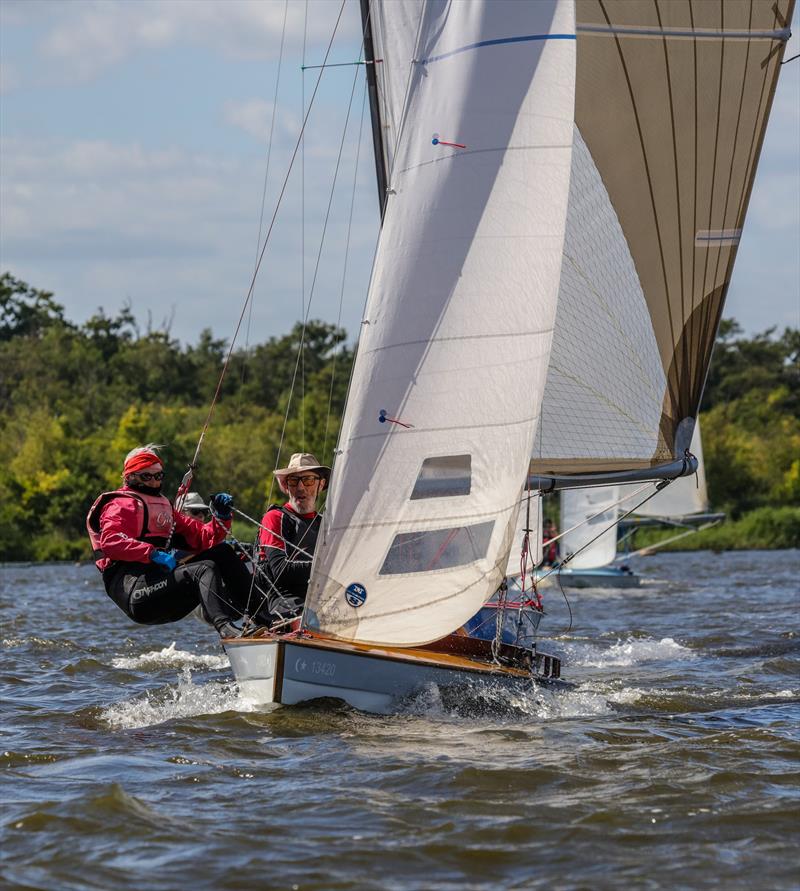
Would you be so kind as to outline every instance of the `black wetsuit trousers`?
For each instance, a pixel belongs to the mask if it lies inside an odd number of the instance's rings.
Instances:
[[[103,573],[107,592],[111,598],[132,620],[140,624],[163,624],[180,620],[201,604],[206,617],[216,629],[227,622],[241,618],[250,592],[251,574],[230,545],[222,544],[200,554],[171,572],[151,563],[120,563]]]

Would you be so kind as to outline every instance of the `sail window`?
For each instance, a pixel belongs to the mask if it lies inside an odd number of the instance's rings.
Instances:
[[[381,575],[429,572],[466,565],[484,557],[487,553],[494,524],[494,520],[478,524],[444,529],[402,533],[396,535],[380,570]]]
[[[411,495],[411,500],[430,498],[469,495],[471,488],[471,456],[467,454],[426,458],[423,463]]]

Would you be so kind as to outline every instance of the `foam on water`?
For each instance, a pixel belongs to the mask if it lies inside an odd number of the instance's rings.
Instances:
[[[613,710],[607,691],[588,686],[556,689],[532,686],[524,690],[511,690],[504,686],[481,683],[441,689],[434,683],[430,683],[405,702],[404,713],[438,719],[461,718],[474,716],[547,720],[611,714]]]
[[[222,669],[229,668],[230,662],[225,654],[195,654],[185,651],[176,649],[176,641],[159,651],[152,651],[133,657],[119,657],[112,660],[112,664],[115,668],[128,669],[138,669],[160,667]]]
[[[183,719],[203,715],[217,714],[229,711],[254,711],[257,707],[253,702],[241,696],[235,683],[215,681],[197,685],[193,683],[190,668],[185,668],[180,674],[177,684],[155,692],[148,692],[144,696],[114,704],[103,709],[99,717],[102,722],[115,729],[135,729],[154,725],[177,719]]]
[[[650,638],[629,638],[624,641],[619,640],[607,649],[593,644],[568,644],[564,646],[565,662],[577,666],[602,668],[611,667],[627,667],[651,661],[685,659],[693,659],[697,656],[692,650],[679,644],[670,637],[657,640]]]

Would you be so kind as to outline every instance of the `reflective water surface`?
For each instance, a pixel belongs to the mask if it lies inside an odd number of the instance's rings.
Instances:
[[[240,698],[214,632],[193,620],[156,628],[135,627],[105,596],[94,566],[0,567],[1,668],[0,870],[5,887],[33,889],[356,889],[797,888],[800,794],[800,641],[798,634],[800,551],[661,555],[638,563],[647,583],[636,591],[568,591],[574,627],[559,589],[546,591],[541,637],[564,658],[563,676],[577,684],[568,692],[533,691],[512,701],[466,689],[456,696],[427,688],[397,716],[375,718],[334,703],[260,709]]]

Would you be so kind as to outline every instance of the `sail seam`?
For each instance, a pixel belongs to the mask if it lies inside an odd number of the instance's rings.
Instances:
[[[672,139],[673,161],[673,168],[676,194],[675,199],[676,226],[678,235],[677,248],[679,268],[680,293],[681,333],[678,343],[682,341],[686,327],[687,320],[686,301],[686,287],[684,265],[684,250],[681,199],[676,125],[672,85],[672,76],[666,36],[661,41],[663,52],[666,76],[666,84],[669,103],[670,127]],[[673,362],[677,358],[682,367],[685,380],[689,380],[689,358],[687,350],[683,349],[680,356],[676,357],[673,352]],[[655,10],[661,27],[661,12],[658,1],[656,0]],[[679,397],[681,387],[676,382]],[[669,302],[670,296],[668,291],[666,297]]]
[[[370,355],[392,349],[423,345],[432,345],[438,343],[461,342],[475,340],[504,339],[518,339],[545,335],[553,332],[552,327],[527,331],[518,331],[503,333],[484,333],[473,335],[438,337],[388,344],[364,351],[364,355]]]
[[[610,323],[618,333],[622,342],[628,346],[630,351],[627,357],[639,370],[643,376],[638,380],[647,385],[649,391],[654,398],[660,398],[660,393],[654,385],[641,362],[636,346],[621,325],[617,316],[613,313],[609,304],[603,298],[599,291],[594,287],[590,278],[575,258],[565,252],[564,257],[583,280],[588,291],[595,296],[598,305],[606,315]],[[575,378],[577,383],[582,383],[582,379]]]
[[[419,433],[434,433],[458,430],[463,431],[485,429],[501,429],[515,427],[537,420],[538,414],[513,421],[503,422],[494,422],[482,424],[458,424],[441,427],[425,427],[419,426],[402,430],[403,435],[411,435]],[[386,432],[380,432],[355,435],[350,437],[349,442],[377,437],[386,438]]]
[[[577,33],[593,36],[614,36],[668,39],[717,40],[735,39],[787,41],[791,35],[790,29],[786,28],[781,29],[756,31],[746,30],[707,29],[695,28],[687,29],[664,27],[627,26],[594,24],[583,24],[576,27]]]
[[[425,167],[434,164],[450,160],[455,157],[462,157],[479,154],[500,152],[504,153],[516,151],[571,149],[571,143],[553,144],[538,145],[534,144],[514,146],[502,146],[477,149],[470,149],[454,151],[401,169],[397,171],[398,175]]]
[[[636,126],[641,152],[641,158],[645,170],[656,237],[658,248],[667,314],[672,344],[672,355],[674,355],[676,347],[674,324],[671,306],[669,300],[669,286],[664,253],[664,247],[653,182],[639,113],[627,63],[618,35],[614,35],[619,61],[627,87],[630,103]],[[670,395],[671,404],[676,404],[678,401],[669,378],[668,370],[664,369],[667,373],[667,391]],[[612,27],[610,17],[604,2],[600,0],[600,7],[610,27]],[[650,301],[645,294],[648,305]],[[637,267],[637,274],[641,275]]]
[[[620,415],[628,420],[644,434],[649,436],[651,432],[641,421],[635,418],[625,411],[624,408],[606,397],[602,391],[592,387],[589,383],[573,374],[570,374],[561,368],[556,364],[551,363],[551,367],[554,373],[560,374],[565,378],[582,387],[590,393],[601,403],[617,411]],[[644,383],[650,383],[645,380]]]
[[[506,45],[527,42],[554,40],[575,40],[577,35],[573,33],[555,34],[533,34],[487,40],[471,44],[434,56],[419,60],[419,63],[425,65],[440,61],[462,53],[491,46]]]
[[[732,143],[732,149],[730,163],[730,168],[721,220],[723,227],[727,221],[734,179],[735,162],[739,143],[739,137],[750,56],[751,46],[748,42],[742,67],[741,83],[735,128]],[[725,244],[726,235],[730,236],[729,232],[723,230],[717,245],[718,248],[713,281],[716,286],[720,279],[720,269],[723,247],[729,248],[728,261],[731,256],[735,256],[741,229],[733,229],[735,240],[731,239],[731,244]],[[721,284],[726,288],[732,271],[730,263],[726,262],[722,275]],[[704,315],[704,330],[708,328],[712,308],[709,304],[707,311]],[[763,81],[762,90],[756,116],[757,123],[763,95]],[[751,5],[749,12],[750,21],[752,23],[753,9]],[[747,178],[742,183],[742,190],[746,189]],[[699,405],[692,406],[695,410],[699,409]],[[707,341],[713,343],[713,336]],[[740,201],[734,201],[738,207]],[[747,165],[744,172],[746,177],[747,171]]]

